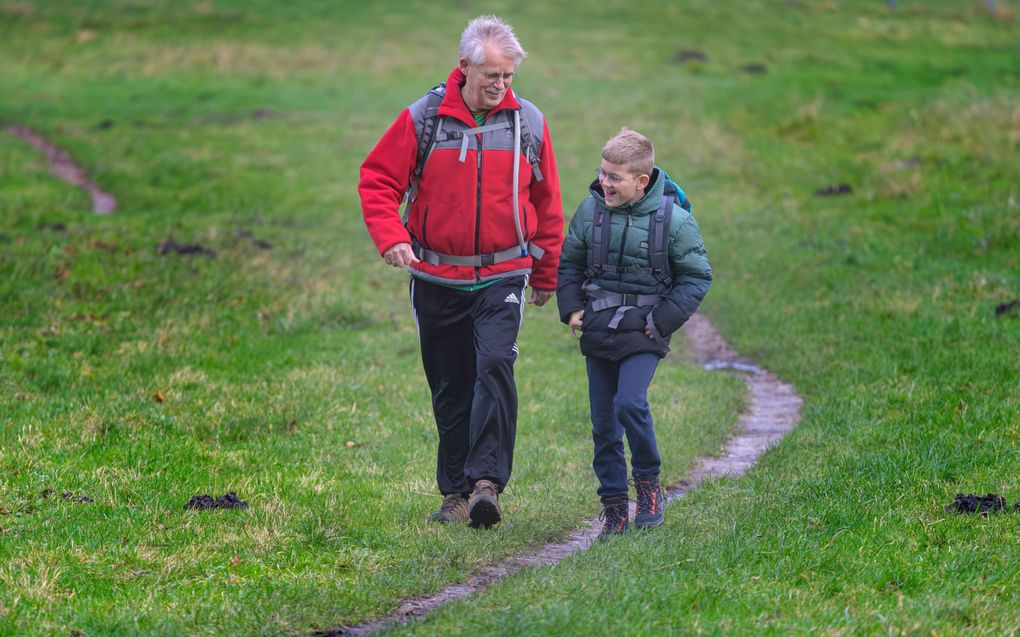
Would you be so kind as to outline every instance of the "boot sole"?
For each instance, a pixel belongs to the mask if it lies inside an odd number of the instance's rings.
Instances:
[[[501,521],[501,512],[498,505],[486,499],[481,499],[469,510],[469,516],[470,520],[469,525],[473,528],[485,528],[493,526]]]
[[[643,529],[654,528],[660,526],[664,523],[664,516],[657,519],[649,521],[642,521],[640,522],[636,520],[634,522],[634,527],[637,529]]]

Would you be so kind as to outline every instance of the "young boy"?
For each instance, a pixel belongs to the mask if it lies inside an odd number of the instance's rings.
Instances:
[[[590,186],[590,194],[577,208],[565,239],[558,274],[557,300],[561,319],[576,334],[580,330],[580,349],[586,358],[594,449],[593,467],[600,484],[598,492],[603,505],[601,539],[626,532],[629,523],[627,469],[622,439],[625,433],[631,453],[632,471],[637,497],[635,528],[653,528],[663,523],[664,492],[659,482],[660,461],[646,392],[660,359],[667,355],[670,336],[697,310],[713,278],[695,218],[676,201],[686,199],[654,164],[654,149],[648,138],[625,127],[605,144],[596,180]]]

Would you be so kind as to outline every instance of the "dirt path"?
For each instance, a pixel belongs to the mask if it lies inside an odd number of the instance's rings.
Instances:
[[[692,471],[668,490],[668,502],[677,499],[712,477],[741,475],[746,472],[767,449],[795,427],[799,419],[802,401],[792,387],[733,351],[706,318],[696,314],[684,327],[690,346],[701,365],[707,369],[736,371],[742,373],[750,394],[748,409],[740,417],[736,432],[729,438],[719,457],[701,457]],[[571,554],[588,548],[599,533],[600,525],[598,518],[592,518],[581,528],[571,534],[565,542],[546,545],[535,553],[511,558],[504,562],[484,569],[461,584],[449,585],[431,596],[407,600],[395,613],[374,621],[344,628],[315,632],[316,637],[330,637],[373,634],[391,626],[419,619],[445,603],[465,597],[528,567],[554,564]],[[633,517],[635,504],[631,502],[631,513]]]
[[[56,146],[37,133],[21,125],[9,125],[6,131],[45,153],[52,172],[59,178],[86,191],[91,196],[93,207],[93,212],[100,214],[110,214],[116,209],[117,203],[113,195],[105,192],[94,182],[90,180],[85,170],[75,163],[68,152]]]

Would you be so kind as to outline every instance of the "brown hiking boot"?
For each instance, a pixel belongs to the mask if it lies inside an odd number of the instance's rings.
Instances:
[[[641,477],[634,475],[634,481],[637,503],[634,525],[638,529],[659,527],[663,522],[664,518],[665,493],[661,486],[657,475]]]
[[[455,493],[446,495],[438,511],[434,512],[428,516],[427,520],[431,522],[454,523],[466,523],[468,520],[468,502],[463,494]]]
[[[628,503],[625,498],[617,502],[610,502],[604,503],[604,508],[598,519],[603,521],[603,526],[599,534],[597,539],[601,541],[614,536],[622,535],[627,531],[629,519]]]
[[[498,503],[498,489],[495,483],[488,480],[478,480],[468,501],[469,525],[474,528],[486,528],[497,524],[501,519],[501,510]]]

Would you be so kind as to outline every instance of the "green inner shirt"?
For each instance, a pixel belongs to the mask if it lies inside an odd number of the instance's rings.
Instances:
[[[490,286],[498,282],[498,280],[492,280],[483,282],[464,285],[449,284],[434,282],[440,285],[463,291],[476,291]],[[477,126],[483,126],[486,120],[489,111],[472,112],[472,114]]]

